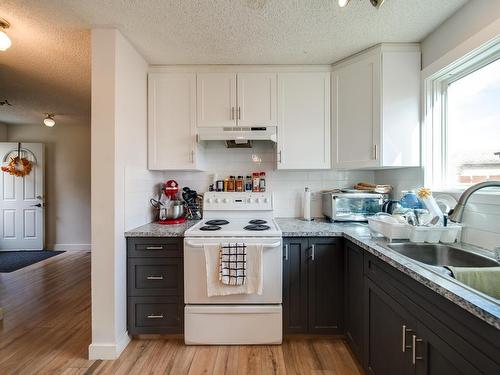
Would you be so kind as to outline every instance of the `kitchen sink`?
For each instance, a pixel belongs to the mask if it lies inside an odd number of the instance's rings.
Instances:
[[[490,258],[454,247],[448,245],[438,244],[400,243],[387,245],[391,249],[405,256],[417,261],[433,266],[445,266],[468,267],[495,267],[500,266],[500,263]]]

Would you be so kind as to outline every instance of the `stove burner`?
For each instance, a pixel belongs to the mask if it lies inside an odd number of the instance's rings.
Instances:
[[[260,225],[267,224],[267,221],[259,219],[255,219],[257,220],[253,220],[249,221],[249,224]]]
[[[221,227],[216,225],[204,225],[206,226],[201,226],[199,229],[202,231],[216,231],[221,229]]]
[[[206,222],[205,221],[205,225],[212,226],[218,226],[225,225],[229,224],[229,221],[225,220],[210,220]]]
[[[248,225],[244,227],[245,230],[254,231],[262,231],[270,229],[270,226],[266,225],[265,225],[251,224],[253,225]]]

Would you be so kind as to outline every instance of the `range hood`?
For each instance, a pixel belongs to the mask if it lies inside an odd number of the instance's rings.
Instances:
[[[277,128],[272,126],[270,127],[232,127],[210,128],[198,128],[197,131],[199,141],[234,141],[233,144],[247,144],[251,141],[268,141],[277,142]]]

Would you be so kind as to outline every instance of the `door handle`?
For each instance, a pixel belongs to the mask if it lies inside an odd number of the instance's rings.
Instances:
[[[412,347],[408,345],[406,345],[406,335],[408,332],[412,332],[412,329],[407,328],[406,324],[405,326],[404,324],[402,327],[402,351],[403,353],[406,352],[406,349],[410,349]]]
[[[416,355],[416,346],[417,342],[422,342],[423,340],[419,338],[418,339],[416,335],[412,335],[412,362],[414,366],[416,364],[416,360],[421,360],[424,358]]]
[[[310,246],[311,252],[309,257],[313,262],[315,259],[315,244],[313,244]]]
[[[146,250],[163,250],[163,246],[146,246]]]
[[[287,244],[285,244],[285,255],[284,257],[285,261],[288,261],[289,257],[289,245]]]
[[[36,204],[30,206],[32,207],[42,207],[42,204],[40,203]]]

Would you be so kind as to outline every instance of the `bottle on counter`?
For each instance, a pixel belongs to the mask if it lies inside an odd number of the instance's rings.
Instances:
[[[252,187],[252,176],[248,176],[247,174],[245,184],[245,191],[247,192],[251,192],[253,190]]]
[[[261,192],[265,192],[266,190],[266,181],[265,172],[260,172],[259,181],[259,191]]]
[[[227,179],[224,179],[223,192],[227,192],[228,191],[229,179],[225,178]]]
[[[308,187],[305,187],[305,189],[303,195],[303,202],[302,200],[303,208],[303,219],[307,221],[311,221],[311,193]]]
[[[252,191],[255,192],[259,192],[260,190],[260,184],[259,179],[260,175],[258,172],[254,172],[252,175]]]
[[[244,190],[244,181],[243,176],[238,176],[237,180],[236,181],[235,191],[238,192],[243,192]]]
[[[216,189],[214,189],[218,192],[223,192],[224,190],[224,181],[222,180],[217,180],[216,185]]]
[[[228,182],[228,187],[227,191],[230,192],[234,192],[235,190],[235,176],[230,176]]]

